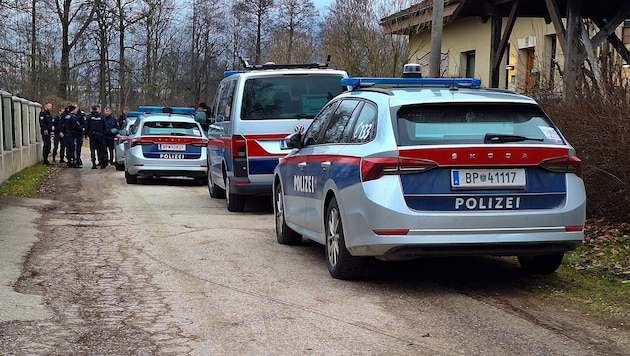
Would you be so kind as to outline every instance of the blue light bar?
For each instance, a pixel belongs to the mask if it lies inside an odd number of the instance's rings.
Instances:
[[[193,107],[172,107],[150,106],[140,106],[139,111],[143,113],[167,113],[187,115],[194,115],[197,110]]]
[[[229,71],[224,71],[224,77],[228,77],[234,74],[243,73],[247,72],[244,70],[231,70]]]
[[[378,85],[397,86],[442,86],[449,87],[453,86],[468,87],[481,87],[481,79],[475,78],[380,78],[358,77],[344,78],[340,81],[342,86],[362,87],[366,87]]]
[[[138,117],[144,114],[144,112],[138,111],[128,111],[127,113],[127,117]]]

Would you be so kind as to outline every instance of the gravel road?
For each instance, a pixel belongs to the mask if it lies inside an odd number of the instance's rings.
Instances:
[[[61,168],[47,184],[43,199],[19,199],[7,197],[0,200],[0,250],[14,252],[1,255],[0,320],[0,354],[23,355],[379,355],[630,355],[630,327],[604,325],[570,305],[557,305],[551,298],[531,296],[531,278],[524,277],[512,259],[484,258],[429,259],[400,263],[372,262],[368,279],[350,282],[332,279],[326,270],[322,246],[307,242],[292,247],[276,244],[270,199],[260,199],[247,206],[245,213],[229,213],[223,200],[210,199],[206,187],[185,179],[139,180],[139,185],[126,185],[123,174],[110,167],[104,170]]]

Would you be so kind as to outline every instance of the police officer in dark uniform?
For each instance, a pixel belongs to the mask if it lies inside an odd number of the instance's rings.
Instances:
[[[48,159],[51,149],[51,134],[54,128],[50,111],[52,109],[52,105],[50,102],[46,102],[43,107],[39,115],[39,122],[41,131],[43,146],[43,160],[45,165],[52,165]]]
[[[85,131],[89,138],[90,142],[91,159],[92,163],[92,169],[96,169],[97,165],[96,161],[98,157],[98,164],[101,168],[105,168],[107,164],[106,162],[105,141],[106,123],[103,115],[99,111],[97,105],[92,105],[90,114],[86,117],[85,126]]]
[[[53,148],[52,157],[53,162],[56,162],[56,156],[59,151],[60,157],[60,161],[58,162],[64,163],[65,151],[65,141],[63,138],[62,128],[63,126],[62,122],[63,122],[65,110],[64,108],[60,108],[57,115],[52,117],[52,123],[54,130]]]
[[[78,122],[82,129],[82,133],[78,138],[77,144],[76,148],[78,157],[78,162],[79,166],[82,166],[83,164],[81,157],[81,152],[83,144],[84,139],[86,135],[84,128],[86,120],[86,115],[80,108],[78,104],[79,103],[73,103],[72,105],[76,107],[76,113],[74,114],[76,118],[77,122]]]
[[[62,132],[63,132],[66,146],[66,158],[68,167],[77,168],[81,168],[80,161],[80,152],[78,149],[79,142],[82,142],[83,129],[77,119],[76,115],[79,108],[71,104],[66,109],[64,116]]]
[[[114,164],[114,148],[115,144],[114,140],[117,133],[118,127],[118,122],[116,118],[112,113],[112,108],[106,107],[104,112],[105,116],[106,129],[105,134],[105,142],[107,158],[106,160],[106,164]]]

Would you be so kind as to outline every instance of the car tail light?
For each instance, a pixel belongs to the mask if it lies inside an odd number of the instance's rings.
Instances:
[[[144,139],[134,139],[130,141],[130,147],[134,147],[139,145],[144,146],[152,145],[156,144],[152,141]]]
[[[366,158],[361,161],[362,182],[378,179],[384,175],[401,174],[408,174],[421,173],[431,169],[437,167],[437,163],[427,160],[408,158],[400,157],[402,158]]]
[[[237,135],[233,135],[232,138],[232,152],[233,158],[245,158],[247,157],[246,150],[246,140],[243,136]]]
[[[200,141],[194,141],[190,143],[191,146],[200,147],[206,147],[207,145],[207,140],[204,139]]]
[[[582,179],[583,173],[583,166],[582,162],[578,157],[572,156],[562,156],[560,157],[556,157],[544,160],[540,163],[540,167],[548,170],[553,172],[566,173],[573,173]]]
[[[127,137],[120,137],[118,138],[119,142],[119,143],[123,143],[129,140],[129,138]]]

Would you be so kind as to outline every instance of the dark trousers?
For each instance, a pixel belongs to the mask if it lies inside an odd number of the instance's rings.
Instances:
[[[67,133],[64,137],[66,152],[66,159],[69,166],[79,166],[79,156],[77,148],[79,139],[77,135],[71,133]]]
[[[107,157],[106,161],[113,163],[114,161],[114,136],[105,136],[105,144],[107,151]]]
[[[51,151],[51,140],[50,133],[46,134],[42,134],[43,150],[43,158],[46,163],[48,161],[48,157]]]
[[[54,161],[56,157],[58,152],[60,153],[60,161],[63,161],[65,156],[65,139],[61,138],[59,133],[55,133],[53,142],[53,151],[52,156],[53,154],[53,159]]]
[[[98,158],[98,162],[103,168],[106,164],[106,158],[107,156],[105,150],[105,140],[103,135],[94,134],[89,136],[89,143],[92,163],[95,165]]]

